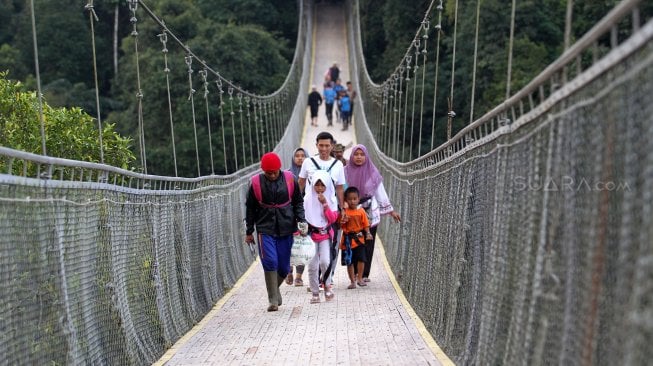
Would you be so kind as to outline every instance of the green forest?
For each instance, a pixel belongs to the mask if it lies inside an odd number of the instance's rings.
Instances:
[[[512,2],[503,0],[488,0],[470,1],[442,0],[439,87],[437,105],[446,106],[452,80],[451,69],[454,46],[453,39],[456,6],[458,6],[455,53],[455,65],[453,101],[452,109],[457,113],[453,127],[453,135],[470,122],[470,107],[474,54],[477,8],[480,14],[478,40],[475,102],[473,120],[479,118],[506,98],[506,81]],[[620,1],[616,0],[517,0],[515,8],[515,17],[512,68],[510,90],[512,95],[524,86],[561,55],[564,50],[565,17],[568,3],[572,4],[570,44],[581,38]],[[425,0],[410,1],[392,0],[360,0],[361,27],[363,47],[367,69],[373,81],[378,84],[383,83],[395,69],[404,56],[422,22],[431,1]],[[425,80],[434,80],[434,68],[436,34],[433,30],[438,20],[438,13],[434,8],[441,2],[436,0],[428,19],[430,23],[429,48]],[[639,10],[640,23],[644,24],[653,17],[653,2],[642,1]],[[436,123],[435,136],[436,146],[446,141],[446,123]],[[432,107],[427,107],[422,115],[427,125],[424,129],[430,131],[433,117]],[[430,136],[418,136],[413,132],[415,141],[421,141],[423,151],[430,151]],[[599,41],[597,52],[601,54],[610,49],[610,40],[607,36]],[[617,36],[622,39],[634,25],[630,23],[619,29]],[[437,109],[436,121],[446,121],[446,108]],[[433,100],[432,88],[426,91],[425,100]]]
[[[134,115],[136,110],[134,62],[130,2],[116,0],[101,2],[90,8],[80,1],[64,0],[56,1],[34,0],[41,85],[48,112],[58,114],[63,121],[78,118],[88,127],[74,130],[74,122],[48,128],[49,135],[59,142],[49,142],[48,155],[97,162],[98,154],[88,152],[88,148],[73,149],[78,140],[88,145],[93,138],[94,119],[97,114],[94,75],[98,74],[101,117],[107,128],[105,148],[116,152],[109,164],[137,170],[135,138],[137,131]],[[269,94],[281,86],[290,68],[297,38],[298,2],[285,0],[148,0],[146,4],[189,47],[211,65],[217,65],[222,76],[259,95]],[[36,81],[30,1],[0,0],[0,69],[4,92],[0,98],[0,145],[41,154],[38,116],[25,110],[36,107]],[[423,18],[430,1],[380,0],[360,0],[360,5],[364,50],[368,69],[375,82],[382,83],[400,62]],[[513,70],[511,89],[518,90],[556,58],[563,48],[564,23],[567,0],[517,1]],[[504,99],[508,35],[510,27],[510,1],[482,0],[482,21],[478,44],[477,111],[486,111]],[[172,175],[172,165],[168,154],[169,135],[158,127],[166,118],[165,89],[148,91],[163,103],[145,115],[153,174]],[[477,2],[459,2],[458,17],[456,84],[470,85]],[[579,38],[616,4],[618,0],[574,0],[572,41]],[[179,125],[179,176],[196,176],[195,153],[189,138],[192,127],[188,123]],[[442,17],[441,65],[451,64],[452,34],[456,0],[446,0]],[[158,46],[151,45],[139,55],[142,68],[157,68],[163,57]],[[453,110],[468,110],[469,87],[455,89]],[[159,31],[155,23],[140,21],[138,33],[155,36]],[[173,80],[173,94],[182,100],[188,93],[182,80]],[[642,24],[653,14],[653,3],[642,5]],[[463,115],[456,119],[454,129],[460,130],[470,117]],[[436,132],[438,144],[445,140],[444,126],[438,126]],[[96,43],[97,71],[93,67],[92,40]],[[452,77],[445,67],[440,78],[446,81]],[[94,34],[92,38],[90,18],[95,16]],[[173,67],[184,68],[183,60],[176,60]],[[161,76],[150,72],[139,77],[152,78]],[[210,167],[202,166],[202,174],[210,174]],[[427,70],[427,78],[432,78],[433,68]],[[70,134],[78,138],[63,139]],[[430,118],[431,111],[425,111],[425,116]],[[85,112],[89,116],[75,117]],[[46,125],[54,118],[46,118]]]
[[[134,42],[130,2],[122,0],[95,3],[92,38],[89,8],[79,1],[65,0],[58,1],[34,0],[34,8],[40,78],[45,104],[45,119],[48,156],[99,162],[99,153],[88,153],[86,145],[89,140],[98,140],[95,118],[97,114],[93,62],[92,39],[95,43],[101,117],[105,131],[105,150],[116,150],[115,141],[120,141],[119,158],[108,156],[106,162],[119,167],[138,170],[137,124],[134,117],[137,104],[135,93]],[[294,52],[297,35],[298,7],[296,3],[278,0],[198,0],[192,1],[152,0],[144,2],[184,43],[228,80],[232,80],[245,90],[251,90],[260,95],[270,94],[282,85],[288,73]],[[2,83],[0,110],[0,145],[38,154],[42,153],[39,126],[30,1],[0,0],[0,76]],[[167,115],[167,107],[151,106],[154,113],[144,114],[151,174],[174,175],[169,149],[170,136],[159,128]],[[142,9],[138,9],[138,33],[145,36],[154,35],[153,41],[142,37],[141,42],[157,43],[141,45],[142,52],[139,56],[141,69],[154,69],[162,59],[161,47],[156,35],[162,32],[155,22],[147,21]],[[179,176],[196,176],[194,147],[188,136],[192,136],[192,127],[182,120],[178,125]],[[183,100],[188,97],[187,81],[171,80],[172,97]],[[85,128],[77,128],[73,122],[54,124],[48,113],[55,112],[67,121],[77,119]],[[162,83],[146,78],[161,78],[158,74],[142,72],[140,83],[150,86]],[[165,89],[148,89],[146,97],[164,102]],[[170,68],[185,69],[184,58],[170,61]],[[210,167],[203,167],[202,174],[210,174]],[[208,155],[207,146],[201,153]],[[76,139],[61,139],[73,135]],[[167,47],[175,47],[170,41]]]

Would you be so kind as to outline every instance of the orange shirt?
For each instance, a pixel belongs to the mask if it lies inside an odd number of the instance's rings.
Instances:
[[[365,210],[361,208],[353,209],[347,209],[343,210],[348,218],[348,222],[340,224],[343,231],[343,236],[340,245],[340,249],[346,249],[344,245],[345,234],[352,233],[357,233],[369,228],[369,222]],[[359,245],[356,240],[351,240],[351,249],[355,248]],[[360,239],[361,242],[365,242],[364,232],[362,237]]]

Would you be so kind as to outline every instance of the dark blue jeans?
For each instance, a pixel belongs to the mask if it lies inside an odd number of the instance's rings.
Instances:
[[[275,271],[282,277],[286,277],[290,271],[290,257],[293,240],[293,236],[291,235],[279,237],[265,234],[259,234],[259,254],[264,271]]]

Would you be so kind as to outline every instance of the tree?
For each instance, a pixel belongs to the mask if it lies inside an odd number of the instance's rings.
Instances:
[[[422,115],[414,117],[424,122],[423,136],[416,136],[420,131],[413,131],[413,141],[421,141],[424,147],[430,148],[431,126],[436,122],[436,142],[442,143],[447,134],[442,129],[446,122],[447,102],[453,77],[453,109],[457,114],[453,127],[453,135],[469,123],[471,110],[472,79],[476,60],[475,103],[472,119],[478,118],[505,99],[510,27],[510,7],[500,0],[485,0],[481,1],[478,49],[475,61],[474,50],[476,42],[476,16],[478,2],[459,2],[449,0],[444,2],[440,53],[437,109],[433,120],[432,103],[426,103]],[[514,93],[524,86],[559,55],[563,44],[565,0],[545,0],[541,2],[525,0],[517,2],[510,90]],[[365,40],[371,40],[363,46],[370,76],[377,82],[383,82],[401,61],[420,24],[427,4],[421,3],[411,11],[402,0],[369,1],[361,0],[362,30]],[[425,69],[420,66],[419,75],[426,71],[425,80],[434,81],[435,67],[434,61],[436,36],[434,29],[438,14],[434,9],[431,15],[431,28],[428,41],[428,63]],[[585,14],[580,14],[579,27],[595,23],[600,17],[585,18]],[[433,101],[433,85],[425,89],[425,100]],[[455,75],[451,74],[454,50],[454,25],[457,29],[455,43]],[[603,9],[595,12],[604,15],[606,6],[597,4],[592,7]],[[411,82],[407,93],[411,95],[414,87]],[[575,8],[591,6],[587,1]],[[455,17],[456,2],[458,6],[457,21]],[[385,35],[382,41],[377,35],[381,33]],[[417,92],[421,92],[420,84]]]
[[[297,35],[298,6],[289,6],[286,0],[200,0],[196,1],[150,0],[147,5],[182,41],[223,76],[245,89],[260,95],[268,94],[279,88],[287,75],[294,52],[294,45]],[[89,15],[83,4],[72,0],[59,1],[35,0],[35,9],[42,90],[51,106],[79,106],[92,115],[96,115],[94,78]],[[130,11],[126,11],[125,1],[112,0],[105,2],[95,2],[94,10],[99,19],[94,23],[101,112],[103,120],[116,121],[116,128],[125,135],[137,136],[138,121],[134,51]],[[163,31],[139,6],[137,15],[144,110],[145,137],[151,172],[172,175],[173,171],[167,97],[161,45],[157,36]],[[34,68],[30,7],[17,0],[0,0],[0,71],[8,69],[12,79],[23,81],[22,87],[36,88]],[[167,45],[170,49],[171,91],[180,169],[180,175],[196,176],[193,130],[189,112],[187,67],[184,61],[185,51],[171,42]],[[231,152],[220,146],[219,133],[214,132],[213,142],[217,173],[221,171],[222,154]],[[200,137],[200,156],[208,156],[208,140],[205,136],[206,121],[198,118],[197,126]],[[212,82],[211,103],[212,129],[218,130],[217,90]],[[201,88],[198,73],[200,67],[196,61],[193,65],[195,90]],[[197,93],[197,113],[204,111],[203,99]],[[202,160],[202,174],[211,173],[211,166]],[[224,131],[227,135],[233,132],[228,125]]]
[[[281,86],[289,69],[289,62],[284,56],[288,43],[275,38],[269,33],[254,25],[219,24],[204,18],[199,9],[175,1],[163,0],[156,4],[155,12],[165,21],[167,27],[191,49],[223,76],[245,89],[260,95],[271,93]],[[158,25],[143,19],[138,23],[139,39],[139,68],[149,72],[140,74],[143,94],[143,120],[148,168],[148,173],[163,175],[174,175],[173,153],[164,59],[161,44],[157,35],[163,33]],[[186,51],[168,37],[167,50],[171,98],[178,172],[180,176],[197,176],[196,159],[191,105],[189,98],[188,67],[185,62]],[[110,116],[112,120],[120,121],[119,128],[123,133],[138,137],[138,100],[134,97],[136,88],[134,41],[133,36],[123,39],[122,49],[125,55],[120,62],[120,72],[114,84],[114,93],[118,100],[123,103],[125,109]],[[229,124],[219,120],[218,99],[214,76],[210,76],[209,108],[212,121],[215,172],[219,174],[225,172],[223,154],[234,154],[230,144],[223,146],[220,134],[224,132],[228,139],[234,133]],[[201,67],[196,59],[192,65],[193,86],[198,92],[194,95],[201,175],[210,174],[212,170],[209,162],[208,137],[201,81],[198,74]],[[225,110],[223,116],[228,120],[230,110]],[[226,85],[224,97],[228,98]]]
[[[79,108],[54,108],[45,103],[43,109],[46,138],[46,148],[48,156],[92,162],[100,162],[99,136],[96,121]],[[14,149],[38,154],[42,154],[39,110],[36,93],[23,91],[22,83],[8,80],[5,73],[0,73],[0,145]],[[131,139],[120,136],[115,130],[115,125],[110,123],[104,123],[103,130],[104,163],[125,169],[131,169],[135,157],[130,148]],[[6,161],[0,161],[0,165],[5,165]],[[14,169],[21,168],[14,165]]]
[[[297,38],[297,32],[298,6],[289,6],[289,0],[199,0],[197,4],[205,18],[209,19],[217,23],[224,24],[245,25],[249,24],[256,25],[267,32],[275,35],[275,38],[280,38],[293,41]]]
[[[5,43],[0,46],[0,71],[6,71],[11,75],[15,77],[24,77],[29,74],[27,67],[22,61],[20,51],[9,44]]]

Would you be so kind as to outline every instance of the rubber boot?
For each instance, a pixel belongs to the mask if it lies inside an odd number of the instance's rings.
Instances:
[[[266,288],[268,296],[269,305],[267,309],[268,312],[274,311],[278,311],[279,299],[280,295],[278,286],[282,283],[283,279],[279,277],[276,271],[265,271],[264,273]]]
[[[280,291],[280,287],[283,282],[285,278],[285,277],[278,276],[277,296],[277,300],[278,306],[281,306],[282,304],[282,297]]]

